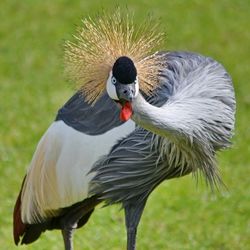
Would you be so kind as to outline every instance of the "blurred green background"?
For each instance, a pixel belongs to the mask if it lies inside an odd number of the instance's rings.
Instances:
[[[139,227],[138,238],[138,249],[145,250],[172,250],[244,249],[250,249],[250,189],[249,185],[250,167],[250,85],[249,81],[250,69],[250,0],[228,1],[224,0],[206,1],[168,1],[132,0],[124,2],[121,6],[134,10],[139,20],[149,12],[162,19],[162,23],[167,32],[165,50],[184,50],[195,51],[213,57],[223,64],[232,76],[235,86],[237,101],[237,117],[236,130],[232,149],[219,154],[218,160],[224,181],[228,187],[228,192],[212,194],[204,185],[196,186],[195,181],[190,176],[163,183],[150,197]],[[70,39],[82,17],[103,9],[113,12],[114,1],[52,0],[1,0],[0,5],[0,173],[0,249],[16,249],[12,239],[12,210],[26,169],[39,139],[53,120],[59,107],[72,95],[73,89],[63,76],[63,40]],[[126,237],[122,211],[116,206],[105,208],[98,208],[86,226],[78,231],[75,236],[75,249],[101,249],[106,250],[125,249]],[[63,249],[63,243],[59,231],[45,232],[38,241],[31,245],[20,247],[20,249]]]

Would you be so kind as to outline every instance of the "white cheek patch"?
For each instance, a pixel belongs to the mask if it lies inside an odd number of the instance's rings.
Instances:
[[[119,100],[119,98],[118,98],[115,85],[112,82],[112,72],[110,72],[109,77],[107,81],[106,88],[108,94],[111,99],[115,100]]]

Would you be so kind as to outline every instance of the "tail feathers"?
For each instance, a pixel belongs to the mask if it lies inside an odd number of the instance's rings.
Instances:
[[[22,222],[21,215],[21,198],[23,186],[26,176],[23,182],[22,187],[17,199],[14,210],[13,219],[13,229],[14,241],[17,246],[21,240],[21,244],[29,244],[35,241],[39,238],[41,234],[47,230],[52,230],[57,229],[62,230],[63,226],[62,221],[66,221],[68,217],[70,220],[73,215],[79,210],[83,212],[82,216],[78,222],[78,228],[79,228],[86,224],[94,210],[95,206],[101,202],[97,196],[93,196],[75,204],[71,206],[67,207],[61,209],[61,215],[55,217],[49,218],[45,221],[41,223],[35,224],[26,224]]]
[[[45,223],[40,223],[42,224],[37,224],[27,225],[22,239],[21,244],[29,244],[37,240],[43,232],[45,232],[47,228],[47,224]]]
[[[13,221],[13,231],[14,241],[17,246],[19,242],[20,240],[20,236],[21,238],[24,234],[26,230],[26,224],[22,222],[21,215],[21,196],[23,185],[25,181],[25,177],[22,184],[21,190],[16,201],[15,208],[14,206]]]

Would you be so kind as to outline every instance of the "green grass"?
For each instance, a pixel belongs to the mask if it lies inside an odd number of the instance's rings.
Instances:
[[[138,237],[138,249],[149,250],[155,249],[168,250],[207,250],[218,249],[223,250],[250,249],[250,191],[249,187],[250,165],[250,85],[249,81],[250,69],[250,32],[249,23],[250,1],[198,1],[160,1],[132,0],[125,3],[128,7],[135,10],[139,18],[149,12],[161,17],[167,32],[166,44],[164,49],[196,51],[213,57],[223,63],[232,76],[234,81],[237,99],[237,121],[233,149],[220,153],[218,159],[223,179],[230,190],[225,194],[213,194],[202,185],[197,186],[191,176],[163,183],[150,197],[139,228]],[[31,158],[38,140],[54,118],[58,108],[70,97],[73,91],[63,77],[62,48],[64,40],[70,38],[81,18],[88,13],[93,13],[103,7],[112,11],[113,1],[102,1],[101,6],[97,0],[87,1],[77,0],[73,1],[61,0],[54,1],[44,0],[1,0],[0,5],[0,163],[0,249],[15,249],[12,237],[12,210],[27,166]],[[100,249],[104,250],[125,249],[126,241],[123,214],[116,205],[104,209],[98,208],[87,225],[75,234],[75,249]],[[63,248],[60,232],[47,232],[34,244],[19,248],[40,250],[51,249],[55,250]]]

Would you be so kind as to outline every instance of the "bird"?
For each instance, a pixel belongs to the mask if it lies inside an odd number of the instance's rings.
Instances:
[[[236,104],[232,79],[222,64],[211,58],[194,52],[155,50],[164,40],[164,32],[159,31],[158,22],[147,20],[141,25],[136,25],[130,15],[117,10],[112,15],[105,13],[95,19],[88,17],[83,20],[83,25],[74,37],[75,41],[67,41],[65,47],[65,70],[71,80],[78,87],[75,93],[59,110],[55,119],[39,141],[29,167],[26,172],[13,212],[13,232],[15,244],[29,244],[37,240],[44,231],[57,229],[62,231],[65,250],[73,250],[73,232],[87,223],[96,206],[102,203],[106,206],[116,204],[120,204],[124,210],[127,233],[127,250],[135,250],[137,229],[148,198],[155,188],[164,181],[192,174],[197,178],[202,174],[207,184],[213,189],[218,188],[223,184],[216,161],[216,151],[230,147],[234,129]]]

